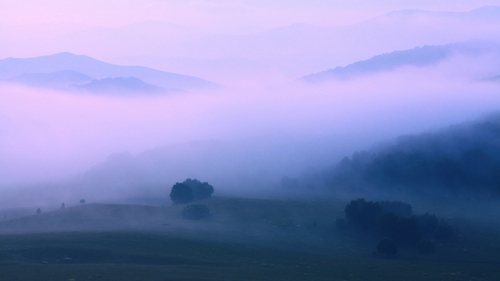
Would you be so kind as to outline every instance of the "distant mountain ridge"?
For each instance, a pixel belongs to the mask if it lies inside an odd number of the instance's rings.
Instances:
[[[113,94],[118,93],[130,94],[143,92],[154,93],[164,93],[166,90],[163,88],[159,87],[146,83],[139,79],[134,77],[118,77],[116,78],[104,78],[99,80],[95,79],[87,83],[80,85],[76,85],[77,88],[92,92],[105,93],[109,93]]]
[[[141,66],[121,66],[103,62],[87,56],[64,53],[60,53],[52,55],[30,58],[9,58],[0,60],[0,80],[19,83],[32,87],[61,88],[79,85],[77,88],[104,90],[103,83],[107,83],[108,89],[112,83],[116,89],[136,91],[140,90],[158,92],[162,89],[169,91],[199,90],[215,88],[219,85],[197,77],[165,72]],[[91,85],[81,86],[87,83]]]
[[[324,71],[308,75],[301,78],[299,80],[312,83],[333,80],[342,80],[356,77],[368,74],[391,71],[404,66],[423,67],[436,64],[458,53],[472,55],[492,51],[500,52],[500,48],[497,44],[486,42],[466,42],[435,46],[428,46],[418,47],[408,50],[396,51],[375,56],[369,59],[353,63],[346,66],[340,66]]]
[[[17,83],[23,84],[27,86],[34,87],[50,88],[55,87],[65,88],[72,85],[77,84],[90,82],[93,78],[79,72],[71,70],[63,70],[49,73],[27,73],[16,76],[12,78],[7,79],[7,81]]]
[[[295,23],[287,26],[251,32],[219,32],[201,27],[191,27],[158,21],[148,21],[115,28],[108,27],[60,26],[37,26],[26,31],[22,26],[14,27],[0,25],[0,40],[4,46],[0,51],[0,57],[15,56],[23,57],[41,52],[50,53],[69,52],[105,58],[109,60],[126,57],[160,57],[164,59],[211,60],[222,60],[230,58],[239,58],[251,61],[262,66],[256,69],[248,68],[257,75],[263,73],[262,68],[269,71],[280,71],[292,79],[338,66],[342,66],[378,55],[396,50],[407,50],[417,46],[434,45],[441,45],[475,39],[499,41],[498,32],[500,24],[500,6],[485,6],[470,11],[456,12],[415,10],[405,10],[395,11],[344,26],[317,26],[301,23]],[[167,62],[161,64],[157,62],[149,63],[150,67],[167,70],[176,73],[186,73],[200,77],[214,77],[209,74],[220,69],[207,67],[206,71],[200,71],[197,65],[172,65]],[[125,74],[112,77],[137,77],[145,82],[166,88],[171,88],[134,75]],[[229,61],[223,68],[224,73],[233,73],[234,61]],[[49,38],[38,39],[37,34],[47,34],[49,30],[54,35]],[[32,39],[34,46],[24,46],[26,39]],[[147,65],[147,59],[140,61],[140,65]],[[22,36],[23,40],[15,39]]]
[[[486,21],[500,21],[500,6],[490,5],[486,5],[469,11],[463,12],[434,12],[423,10],[399,10],[387,13],[381,17],[401,16],[402,15],[406,16],[423,15],[431,15],[453,17],[463,19],[477,20]]]
[[[498,75],[496,76],[484,79],[483,81],[493,82],[500,83],[500,75]]]

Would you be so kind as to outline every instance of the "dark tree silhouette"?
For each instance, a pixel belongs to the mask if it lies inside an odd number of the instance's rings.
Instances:
[[[181,183],[176,183],[172,188],[170,195],[171,200],[176,204],[188,203],[192,201],[201,199],[210,198],[214,191],[214,187],[206,182],[202,182],[196,179],[188,179]]]
[[[350,223],[354,226],[362,229],[371,231],[375,229],[377,215],[381,212],[381,208],[379,204],[375,202],[370,201],[366,202],[364,198],[359,198],[361,199],[354,200],[347,204],[345,208],[345,214],[348,221]]]
[[[430,240],[426,239],[422,239],[417,245],[417,249],[420,253],[425,254],[431,254],[435,252],[435,244]]]
[[[398,251],[398,247],[395,241],[391,239],[387,238],[384,238],[378,243],[377,248],[377,252],[381,254],[383,254],[387,256],[392,256],[396,255]]]
[[[411,205],[408,204],[400,201],[382,201],[378,203],[383,211],[386,212],[390,212],[400,217],[410,217],[412,214],[412,209]]]
[[[175,204],[181,204],[190,202],[194,200],[194,196],[192,188],[188,185],[183,183],[176,183],[172,188],[170,194],[170,198],[174,203]]]
[[[438,219],[435,215],[426,214],[416,216],[411,214],[411,205],[398,201],[382,201],[380,202],[366,201],[362,198],[352,201],[346,205],[345,210],[346,220],[338,218],[336,222],[337,229],[342,230],[352,230],[357,231],[377,237],[387,237],[402,246],[416,246],[421,239],[430,240],[448,240],[453,238],[454,234],[454,229],[443,221]],[[429,246],[424,244],[422,247]]]
[[[393,239],[400,243],[410,245],[414,245],[419,242],[421,238],[420,231],[416,222],[415,218],[399,218],[397,222],[397,234]]]
[[[394,239],[398,234],[398,220],[400,219],[398,216],[391,212],[388,213],[386,212],[382,213],[380,213],[377,217],[377,219],[376,223],[378,232],[384,237],[388,237]]]
[[[317,175],[316,181],[325,183],[333,189],[369,186],[389,190],[396,188],[404,190],[421,191],[426,189],[433,192],[439,190],[436,195],[440,195],[442,190],[451,195],[458,194],[465,190],[470,190],[472,194],[484,194],[500,196],[500,131],[500,113],[496,113],[488,117],[474,122],[457,125],[437,131],[416,135],[401,136],[392,143],[380,146],[374,149],[354,153],[351,157],[345,157],[336,165]],[[403,216],[392,209],[396,215]]]
[[[435,215],[426,213],[426,214],[415,216],[416,221],[419,227],[421,233],[424,239],[432,239],[434,236],[439,225],[439,221]]]
[[[435,231],[434,236],[437,240],[439,240],[443,241],[452,239],[454,236],[454,232],[453,228],[449,225],[445,223],[440,223],[442,224],[439,224]]]
[[[193,193],[194,199],[194,200],[198,200],[208,198],[213,194],[214,190],[214,189],[211,185],[206,182],[202,182],[196,179],[191,179],[187,178],[183,183],[191,187]]]

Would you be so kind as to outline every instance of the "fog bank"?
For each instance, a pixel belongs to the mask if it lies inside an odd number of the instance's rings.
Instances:
[[[460,59],[449,64],[422,69],[418,68],[405,68],[395,72],[376,74],[352,80],[332,82],[315,85],[296,83],[265,87],[230,88],[211,92],[195,92],[155,97],[118,98],[86,94],[78,94],[27,88],[6,84],[1,84],[0,121],[1,184],[46,182],[70,177],[104,160],[109,154],[126,151],[134,155],[149,149],[194,141],[237,141],[268,137],[286,144],[287,140],[310,142],[326,137],[339,140],[359,137],[357,144],[367,145],[402,134],[418,132],[451,124],[474,118],[483,113],[497,109],[500,101],[498,94],[498,84],[477,82],[466,71],[457,76],[455,66],[467,62]],[[326,151],[332,151],[336,142],[327,145]],[[266,152],[261,161],[266,162]]]

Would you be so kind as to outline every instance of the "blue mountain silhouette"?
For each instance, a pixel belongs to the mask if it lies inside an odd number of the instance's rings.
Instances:
[[[53,55],[30,58],[9,58],[0,60],[0,79],[5,80],[13,79],[30,86],[40,85],[46,82],[39,82],[45,78],[51,79],[56,84],[62,84],[78,76],[75,72],[97,79],[124,77],[134,77],[141,80],[146,84],[167,89],[188,90],[196,90],[211,89],[219,87],[219,85],[197,77],[171,73],[140,66],[124,66],[116,65],[100,61],[84,55],[76,55],[69,53],[59,53]],[[48,75],[43,77],[42,73]]]
[[[423,67],[436,64],[448,58],[457,53],[473,55],[494,50],[500,52],[499,46],[493,43],[487,42],[468,42],[449,44],[445,45],[417,47],[409,50],[396,51],[375,56],[367,60],[360,61],[344,66],[340,66],[321,72],[305,76],[299,79],[306,82],[319,82],[331,80],[341,80],[353,78],[364,75],[392,71],[404,66]]]

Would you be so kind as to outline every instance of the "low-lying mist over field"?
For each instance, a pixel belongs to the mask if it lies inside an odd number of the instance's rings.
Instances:
[[[71,1],[26,0],[0,4],[0,272],[2,280],[436,280],[499,280],[500,210],[500,4],[499,0],[458,1],[247,1],[152,1]]]
[[[187,157],[200,157],[199,162],[204,162],[202,148],[194,156],[182,155],[183,147],[207,146],[214,143],[231,152],[208,150],[211,160],[226,168],[218,170],[212,168],[215,177],[235,177],[239,172],[244,178],[246,171],[262,170],[262,175],[272,175],[269,179],[295,174],[313,167],[320,167],[333,163],[354,151],[403,134],[420,132],[474,119],[498,108],[498,83],[477,81],[477,73],[468,74],[469,68],[458,74],[455,66],[468,63],[466,59],[458,58],[435,66],[421,67],[406,67],[397,71],[376,73],[344,81],[328,81],[318,84],[309,84],[298,81],[267,87],[229,88],[216,90],[147,96],[118,97],[95,94],[31,88],[7,83],[1,84],[2,90],[2,184],[54,182],[74,176],[105,160],[111,154],[127,152],[135,156],[145,151],[162,147],[177,146],[176,155],[166,156],[166,161],[182,161]],[[195,166],[183,173],[203,174],[206,178],[213,176],[195,163],[185,162]],[[238,180],[233,183],[227,182],[224,189],[238,188]],[[482,77],[493,77],[495,69],[482,73]],[[238,163],[241,171],[225,170],[234,164]],[[174,181],[175,173],[168,171],[175,167],[165,167],[165,175],[170,174]],[[253,177],[260,177],[258,172]]]
[[[298,176],[312,169],[320,169],[333,164],[356,151],[396,137],[402,134],[417,133],[475,119],[498,108],[500,100],[498,96],[499,83],[483,80],[500,73],[496,60],[498,52],[491,49],[471,55],[458,54],[430,65],[420,66],[409,65],[365,73],[343,80],[333,79],[314,84],[298,80],[266,86],[230,87],[157,95],[139,94],[123,97],[99,93],[66,91],[37,88],[5,82],[1,86],[1,184],[5,187],[21,185],[83,183],[87,184],[86,193],[107,194],[110,188],[117,197],[128,197],[124,192],[115,192],[116,188],[135,188],[134,194],[140,193],[144,185],[163,185],[167,188],[177,181],[190,177],[199,177],[218,185],[220,194],[263,195],[278,192],[281,178]]]
[[[62,27],[61,23],[35,24],[30,28],[13,23],[1,26],[0,33],[13,40],[0,51],[5,56],[0,62],[0,188],[4,193],[0,200],[4,208],[46,206],[57,208],[61,202],[77,202],[82,198],[95,202],[135,203],[169,206],[168,191],[175,183],[190,178],[202,179],[217,187],[216,196],[272,198],[324,196],[348,199],[352,196],[412,198],[419,192],[437,190],[447,192],[454,188],[473,192],[488,189],[496,166],[489,162],[487,172],[469,165],[463,155],[476,148],[471,144],[458,156],[445,153],[446,143],[435,148],[448,162],[429,160],[426,141],[401,157],[398,147],[382,152],[376,149],[383,143],[391,143],[404,135],[416,138],[466,122],[477,122],[499,110],[500,73],[499,8],[495,6],[477,6],[458,11],[390,10],[342,25],[332,26],[307,17],[311,23],[289,23],[286,17],[279,19],[285,26],[240,26],[230,30],[214,26],[203,26],[191,20],[177,24],[156,20],[129,22],[120,27],[108,22],[100,27],[74,23]],[[406,164],[409,171],[391,171],[387,156],[399,155],[395,165]],[[477,143],[477,136],[457,134],[452,144],[467,137],[470,143]],[[422,156],[417,165],[404,157]],[[447,178],[448,172],[459,176]]]

